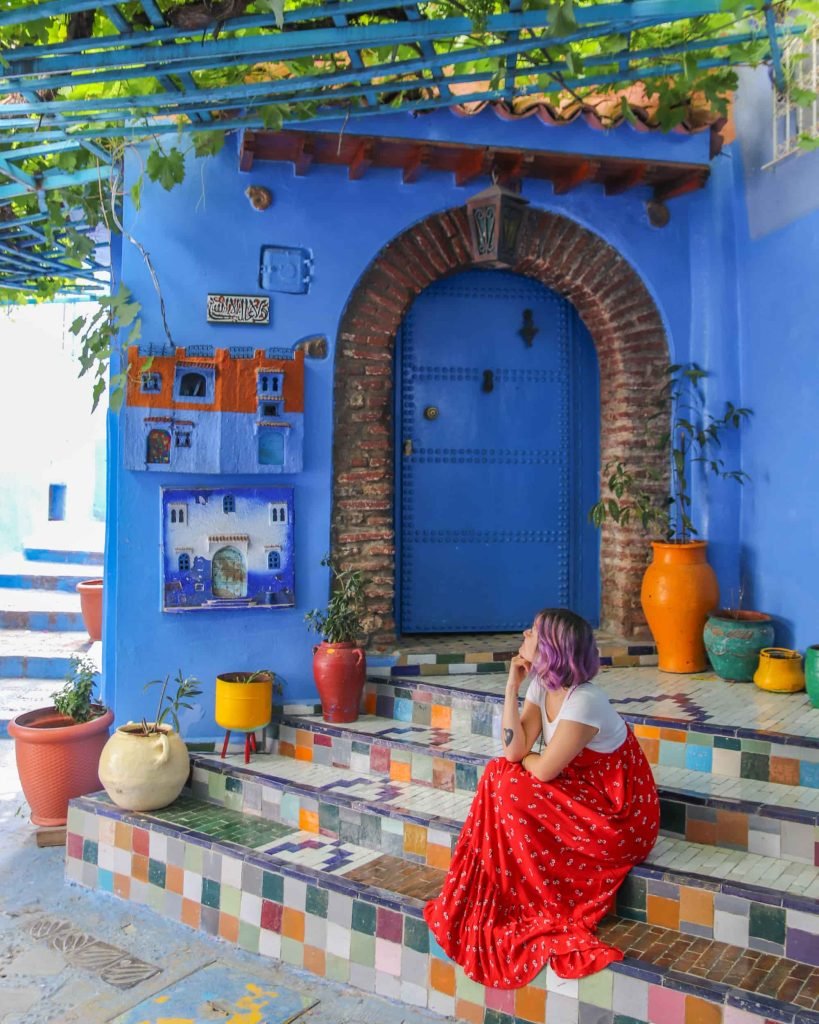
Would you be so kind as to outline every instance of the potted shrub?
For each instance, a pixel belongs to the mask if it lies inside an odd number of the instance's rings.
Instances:
[[[760,651],[773,645],[774,637],[774,627],[772,617],[761,612],[742,609],[743,588],[740,587],[737,607],[714,610],[708,615],[703,636],[705,647],[714,671],[724,679],[735,682],[751,682],[758,665]]]
[[[99,765],[100,780],[112,801],[124,810],[139,811],[155,810],[173,803],[186,783],[190,769],[188,749],[179,735],[179,709],[192,707],[189,700],[201,694],[199,679],[185,676],[180,669],[177,674],[175,693],[167,693],[170,676],[148,683],[145,687],[162,686],[154,721],[130,722],[117,728],[103,750]]]
[[[51,695],[55,705],[18,715],[9,725],[8,732],[14,738],[17,765],[23,791],[31,809],[31,821],[38,826],[58,826],[65,825],[69,800],[101,789],[98,768],[100,754],[107,741],[114,714],[98,701],[95,694],[97,670],[91,659],[73,657],[64,688]]]
[[[255,731],[268,725],[272,716],[274,690],[281,693],[281,685],[276,683],[274,671],[266,670],[220,673],[216,679],[215,702],[215,718],[218,725],[226,730],[221,757],[226,756],[231,731],[242,731],[246,733],[245,750],[245,763],[249,762],[250,751],[256,749]]]
[[[332,591],[326,610],[313,609],[304,616],[310,627],[324,638],[313,650],[313,671],[325,721],[335,723],[354,722],[358,717],[366,673],[365,651],[357,641],[364,631],[362,621],[364,610],[364,577],[360,570],[338,570],[326,557],[321,563],[330,567]]]
[[[707,373],[693,364],[685,366],[671,365],[659,390],[657,408],[646,424],[648,446],[670,457],[670,494],[663,493],[662,481],[650,473],[640,475],[621,460],[606,467],[608,492],[590,510],[590,519],[598,527],[608,520],[619,524],[638,523],[646,530],[654,529],[665,539],[652,541],[653,558],[644,575],[641,591],[641,605],[658,650],[660,670],[681,673],[701,671],[708,665],[702,635],[708,613],[719,605],[719,589],[715,574],[706,559],[707,542],[700,539],[691,516],[690,472],[698,464],[709,474],[743,484],[748,477],[742,470],[728,468],[716,452],[728,432],[738,430],[751,411],[726,401],[724,414],[717,418],[706,412],[700,383]]]

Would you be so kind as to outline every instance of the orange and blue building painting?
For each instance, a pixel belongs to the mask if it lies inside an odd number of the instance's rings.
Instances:
[[[131,470],[161,470],[188,473],[290,473],[302,470],[304,426],[304,353],[299,351],[191,346],[152,355],[132,345],[128,352],[128,376],[124,417],[124,466]]]
[[[178,488],[161,488],[163,612],[222,609],[292,607],[295,603],[294,524],[293,488],[285,486],[260,486],[256,487]]]

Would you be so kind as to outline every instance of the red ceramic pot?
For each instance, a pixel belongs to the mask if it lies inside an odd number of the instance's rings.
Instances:
[[[331,723],[347,723],[357,720],[366,676],[366,662],[364,650],[353,642],[333,643],[323,642],[313,648],[313,672],[321,702],[324,720]]]
[[[80,596],[81,610],[84,624],[92,641],[100,641],[102,637],[102,619],[103,579],[93,579],[77,583],[76,588]]]
[[[31,810],[31,821],[43,827],[65,825],[69,800],[102,789],[98,773],[100,755],[108,739],[109,729],[114,717],[111,710],[99,709],[105,713],[89,722],[78,724],[58,713],[53,706],[19,715],[9,723],[8,732],[14,738],[17,765],[23,791]]]

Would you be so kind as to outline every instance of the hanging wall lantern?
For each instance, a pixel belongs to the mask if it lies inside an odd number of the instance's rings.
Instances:
[[[512,265],[516,260],[517,246],[525,211],[528,201],[515,192],[494,185],[467,200],[467,209],[471,235],[473,261],[478,264],[505,266]]]

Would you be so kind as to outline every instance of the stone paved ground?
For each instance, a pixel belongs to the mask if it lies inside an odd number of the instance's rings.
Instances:
[[[0,1024],[104,1024],[153,994],[213,962],[225,963],[232,972],[291,989],[320,1000],[317,1005],[298,1018],[301,1024],[438,1024],[442,1018],[329,982],[274,961],[263,960],[126,903],[63,883],[63,848],[37,849],[16,774],[12,741],[0,740]],[[98,943],[108,944],[108,960],[123,952],[138,961],[162,970],[131,988],[123,989],[105,979],[106,950]],[[63,931],[92,937],[98,941],[95,966],[78,966],[82,957],[63,942],[58,952],[44,937],[56,921],[66,922]],[[39,926],[40,938],[30,933]]]

